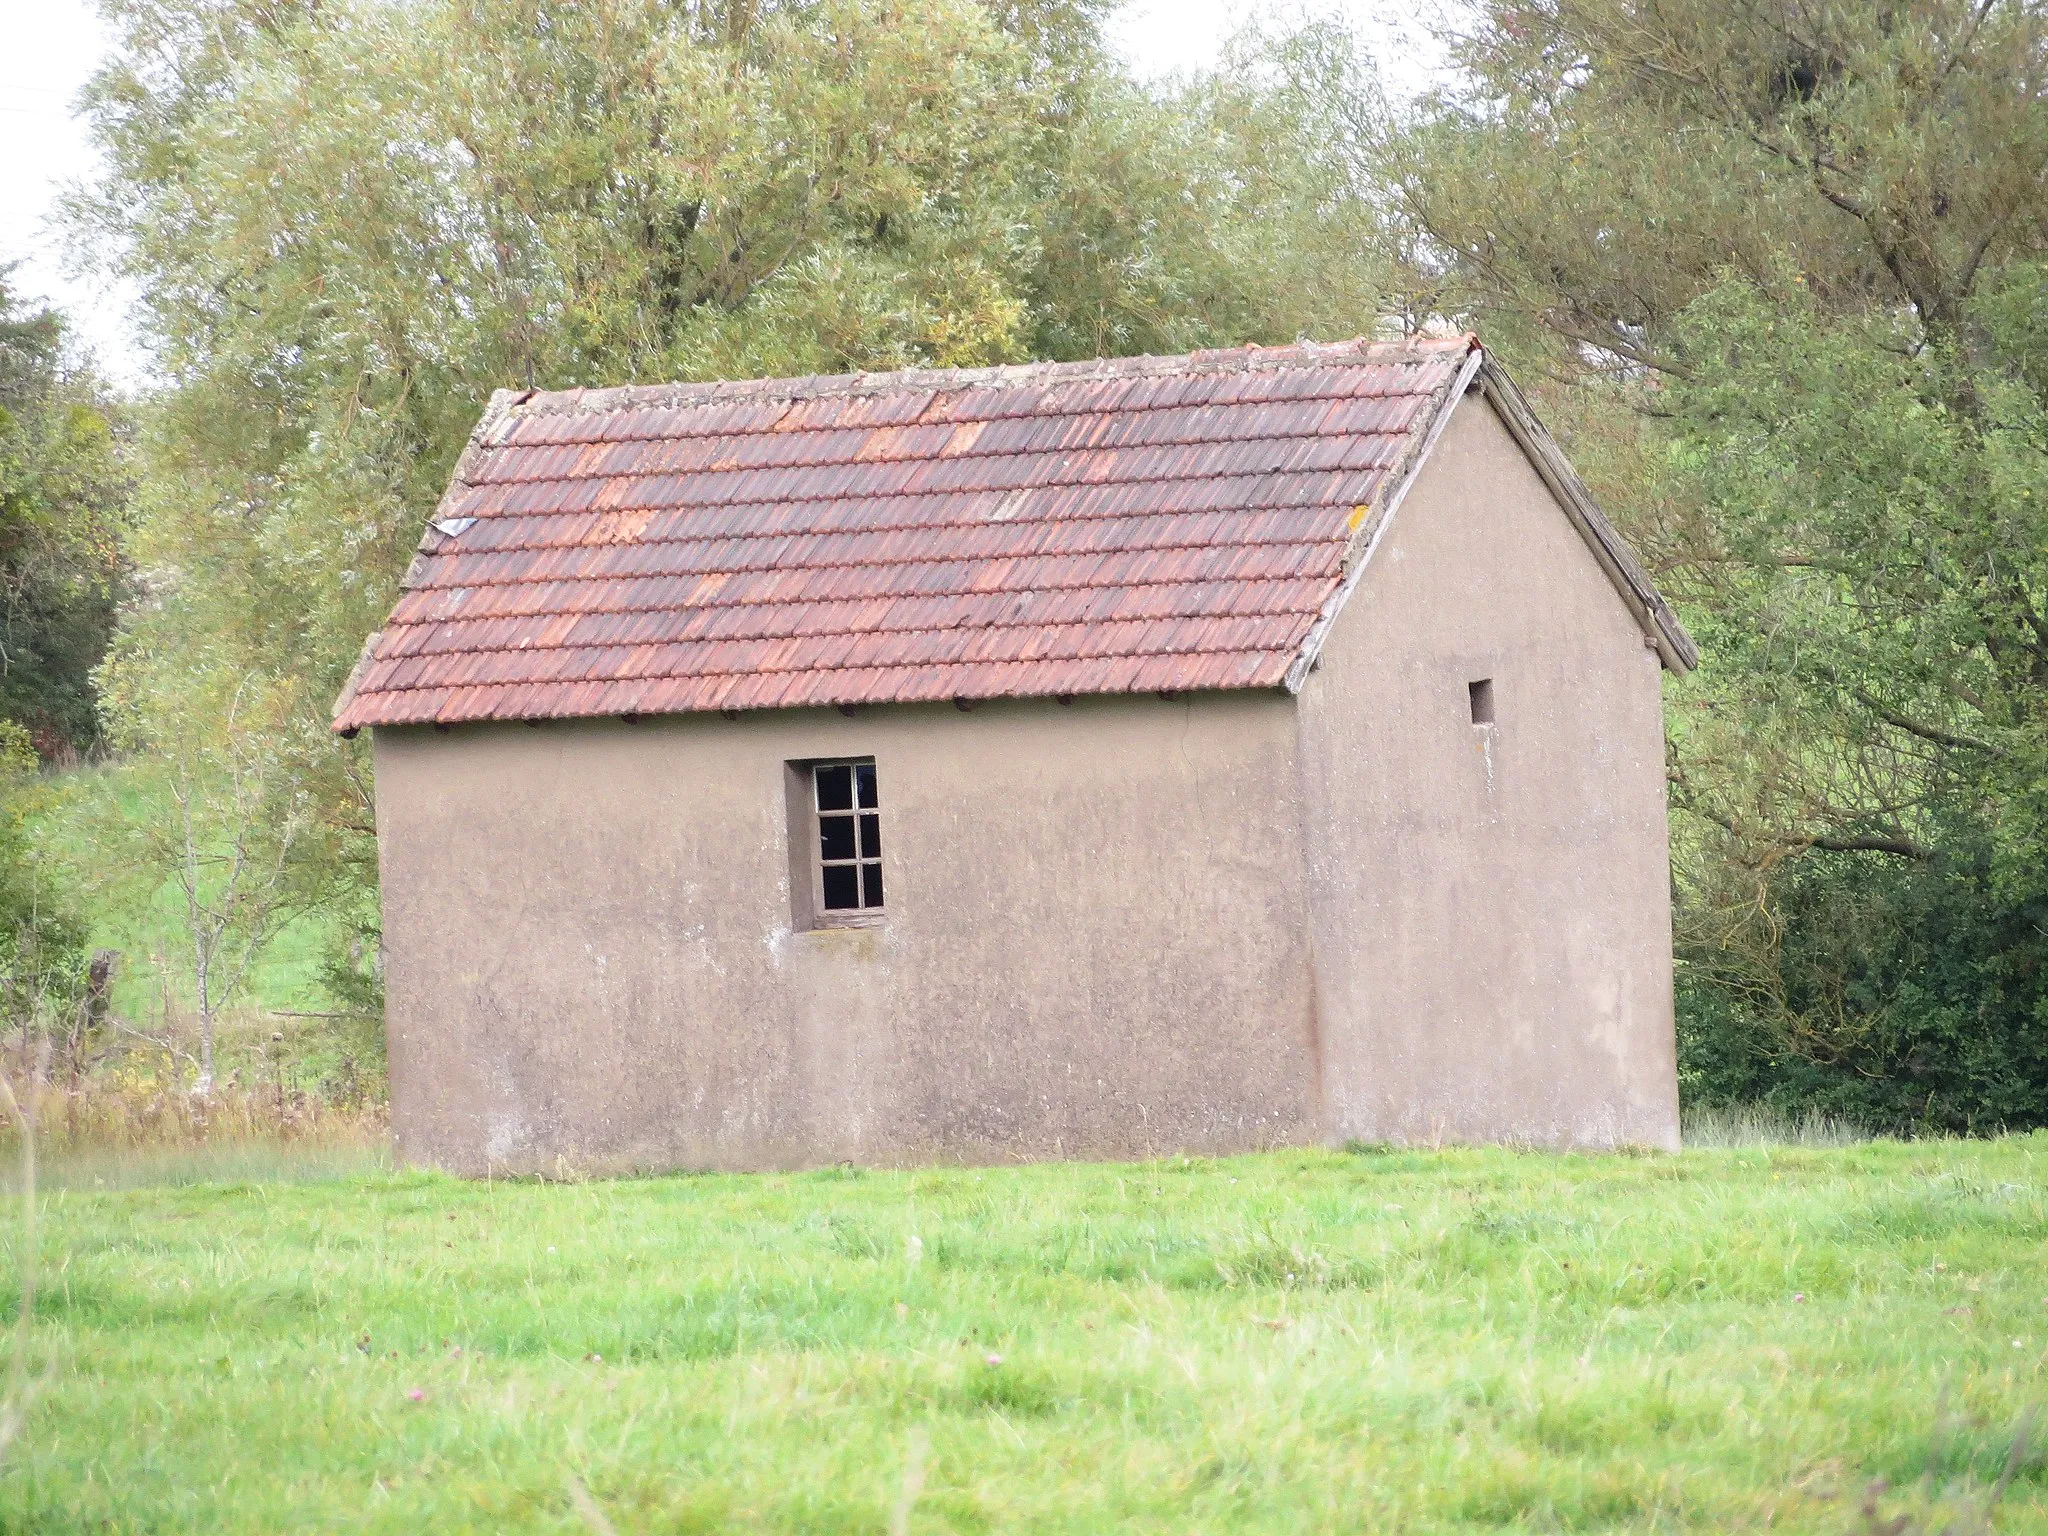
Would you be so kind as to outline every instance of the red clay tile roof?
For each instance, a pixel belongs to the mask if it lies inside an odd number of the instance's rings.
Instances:
[[[372,638],[336,710],[336,730],[393,724],[1281,685],[1336,602],[1361,535],[1480,356],[1472,338],[1391,345],[1352,342],[1081,363],[496,396],[427,532],[388,625]]]

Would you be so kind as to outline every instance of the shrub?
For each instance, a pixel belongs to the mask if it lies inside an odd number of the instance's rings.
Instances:
[[[1782,863],[1769,881],[1768,901],[1777,936],[1761,964],[1697,939],[1681,943],[1678,996],[1681,1085],[1691,1105],[1757,1103],[1795,1115],[1817,1113],[1893,1133],[1982,1133],[2048,1126],[2048,871],[2019,882],[1995,867],[1988,839],[1964,831],[1925,863],[1812,851]]]

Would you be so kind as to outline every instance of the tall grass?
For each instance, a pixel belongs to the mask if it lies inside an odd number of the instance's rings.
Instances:
[[[384,1109],[380,1103],[335,1104],[304,1090],[287,1091],[271,1084],[219,1085],[202,1095],[180,1081],[113,1076],[81,1078],[75,1086],[55,1082],[34,1089],[34,1113],[45,1152],[91,1147],[112,1151],[191,1148],[209,1145],[267,1143],[317,1143],[383,1132]]]
[[[1873,1139],[1871,1133],[1851,1122],[1810,1110],[1796,1117],[1765,1105],[1688,1107],[1682,1114],[1681,1136],[1684,1147],[1703,1150],[1780,1146],[1823,1148],[1845,1147]]]
[[[380,1061],[361,1072],[353,1055],[337,1054],[325,1020],[315,1031],[266,1028],[273,1021],[248,1009],[225,1031],[223,1061],[234,1063],[209,1093],[195,1092],[189,1052],[179,1049],[186,1020],[159,1014],[148,1033],[130,1028],[97,1031],[87,1040],[22,1029],[0,1041],[0,1069],[19,1089],[42,1155],[41,1187],[54,1190],[218,1181],[291,1181],[343,1172],[367,1172],[389,1166],[387,1121]],[[0,1168],[10,1164],[20,1136],[11,1126],[0,1126]]]
[[[41,1186],[47,1189],[131,1187],[154,1184],[295,1181],[310,1177],[372,1171],[390,1166],[387,1120],[382,1103],[335,1104],[302,1090],[286,1092],[274,1084],[220,1085],[202,1097],[181,1081],[121,1076],[84,1076],[72,1083],[48,1083],[27,1091],[42,1153]],[[12,1159],[16,1133],[0,1134],[0,1158]]]

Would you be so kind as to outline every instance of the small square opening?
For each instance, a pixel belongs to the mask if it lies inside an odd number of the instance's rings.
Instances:
[[[1476,726],[1489,726],[1495,722],[1495,700],[1493,679],[1487,678],[1469,682],[1468,687],[1471,723]]]

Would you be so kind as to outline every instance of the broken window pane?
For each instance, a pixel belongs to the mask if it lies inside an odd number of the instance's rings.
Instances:
[[[879,816],[875,814],[864,814],[859,817],[860,858],[873,859],[880,857],[880,843]]]
[[[815,772],[817,791],[817,808],[821,811],[847,811],[853,809],[851,778],[853,773],[852,765],[820,765]],[[869,784],[872,785],[872,768],[868,768]]]
[[[860,809],[873,809],[878,807],[876,771],[874,764],[859,764],[854,770],[858,786]]]
[[[863,888],[863,904],[870,908],[880,908],[883,904],[882,876],[880,863],[869,863],[861,865]]]

